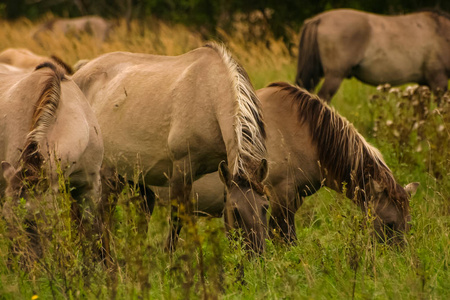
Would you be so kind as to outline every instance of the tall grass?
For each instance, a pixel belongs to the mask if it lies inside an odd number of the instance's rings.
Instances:
[[[157,206],[152,216],[147,215],[133,199],[139,191],[127,186],[119,197],[113,216],[111,251],[114,262],[111,267],[97,261],[89,246],[96,238],[81,237],[70,218],[67,190],[54,199],[54,210],[45,212],[49,217],[37,223],[44,232],[40,237],[44,250],[40,258],[27,258],[28,250],[13,251],[12,244],[26,245],[25,227],[13,242],[9,238],[11,228],[0,218],[0,299],[30,299],[36,295],[41,299],[57,298],[118,299],[177,299],[181,298],[206,299],[327,299],[331,298],[384,299],[448,299],[450,295],[450,251],[449,116],[448,101],[438,108],[432,99],[421,105],[429,112],[425,115],[415,103],[420,95],[404,96],[402,92],[382,92],[353,80],[346,80],[332,102],[342,116],[347,117],[364,136],[382,152],[398,181],[403,184],[417,180],[422,184],[412,202],[412,230],[407,237],[408,243],[403,249],[394,249],[374,241],[371,227],[357,207],[346,197],[324,188],[318,193],[306,199],[296,218],[299,242],[290,248],[268,241],[268,249],[262,257],[250,258],[238,241],[226,237],[221,219],[202,218],[189,220],[190,224],[183,229],[177,251],[172,256],[163,252],[163,245],[168,232],[168,206]],[[40,44],[31,39],[30,33],[35,25],[24,19],[13,23],[1,22],[0,48],[24,47],[42,55],[55,54],[72,65],[80,59],[91,59],[104,52],[127,51],[172,55],[184,53],[205,43],[198,34],[184,27],[151,20],[146,24],[133,23],[130,33],[122,23],[108,42],[100,43],[85,35],[79,38],[43,36]],[[224,42],[247,70],[256,88],[260,88],[273,81],[294,82],[296,63],[282,42],[269,37],[270,49],[265,42],[248,42],[245,36],[218,31],[217,39]],[[27,213],[18,207],[18,215]]]

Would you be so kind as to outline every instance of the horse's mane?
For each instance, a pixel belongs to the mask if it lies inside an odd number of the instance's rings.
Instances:
[[[317,146],[321,167],[327,171],[341,188],[342,183],[347,182],[347,196],[352,199],[356,199],[359,201],[365,200],[364,191],[369,179],[368,176],[380,183],[387,189],[391,199],[397,199],[396,194],[396,188],[397,184],[390,169],[386,165],[380,152],[363,138],[348,120],[341,116],[332,108],[319,98],[310,94],[305,90],[291,85],[287,83],[277,82],[269,85],[268,87],[277,87],[281,91],[285,92],[292,101],[293,105],[297,106],[298,118],[300,122],[308,124],[312,140]]]
[[[258,166],[263,158],[265,158],[266,151],[265,140],[266,135],[259,100],[245,70],[232,58],[231,54],[227,51],[223,45],[219,45],[215,43],[210,43],[204,46],[214,49],[218,53],[229,70],[232,80],[236,96],[236,114],[234,126],[237,142],[237,156],[232,171],[234,175],[238,174],[243,175],[247,178],[252,178],[254,169]]]
[[[69,75],[73,74],[73,69],[66,63],[60,58],[58,56],[52,55],[49,57],[61,67],[63,68],[65,72]]]
[[[34,152],[38,150],[37,147],[43,140],[47,134],[49,128],[54,122],[56,118],[56,111],[58,107],[60,99],[61,89],[60,82],[65,79],[64,75],[56,66],[49,62],[45,62],[37,66],[34,72],[47,67],[46,74],[48,76],[42,84],[42,88],[37,91],[40,95],[36,103],[31,122],[30,131],[27,136],[25,146],[20,159],[24,160]],[[29,149],[36,149],[33,151],[29,151]]]

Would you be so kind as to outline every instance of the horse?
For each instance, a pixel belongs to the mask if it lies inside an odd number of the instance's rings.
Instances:
[[[50,62],[55,65],[61,68],[64,73],[69,75],[73,73],[72,68],[61,59],[55,55],[49,56],[51,57],[40,56],[34,53],[27,49],[19,48],[8,48],[0,53],[0,63],[9,65],[23,70],[24,71],[32,71],[39,65],[46,62]]]
[[[210,42],[205,46],[178,56],[167,56],[122,52],[107,53],[88,62],[74,74],[73,79],[83,91],[97,116],[103,133],[105,148],[105,164],[116,168],[119,175],[126,179],[146,185],[170,187],[171,208],[170,231],[165,247],[168,252],[173,252],[182,226],[182,216],[189,216],[192,208],[189,198],[193,181],[205,174],[219,170],[221,180],[225,184],[228,196],[226,208],[229,212],[230,227],[242,229],[247,246],[256,253],[264,252],[267,225],[266,212],[268,205],[262,182],[267,174],[267,162],[265,158],[265,130],[259,102],[246,72],[223,46]]]
[[[399,85],[410,82],[415,82],[423,85],[427,85],[435,92],[446,92],[450,71],[450,14],[438,11],[426,11],[396,16],[385,16],[348,9],[338,9],[325,12],[305,21],[302,30],[299,44],[297,73],[295,83],[312,92],[323,76],[324,82],[318,94],[320,98],[330,101],[333,96],[337,91],[343,79],[354,77],[367,84],[376,85],[387,83],[394,85]]]
[[[297,239],[294,218],[305,197],[313,194],[324,185],[340,193],[345,192],[347,198],[351,199],[365,212],[372,208],[373,222],[376,233],[380,240],[401,243],[403,234],[409,230],[409,199],[418,187],[418,183],[410,183],[404,188],[395,181],[393,174],[384,161],[379,151],[365,140],[350,123],[322,100],[303,89],[283,82],[277,82],[257,91],[257,95],[261,102],[265,120],[267,136],[266,141],[268,162],[270,171],[266,182],[271,210],[269,224],[269,231],[272,238],[279,236],[288,244],[295,243]],[[205,176],[194,183],[193,188],[195,192],[192,196],[196,201],[196,210],[202,214],[215,216],[224,204],[223,189],[216,172]],[[159,191],[163,198],[167,191]]]
[[[42,208],[48,207],[48,193],[58,193],[61,182],[61,176],[69,180],[68,191],[79,206],[76,210],[80,214],[84,213],[82,207],[92,211],[99,202],[101,192],[100,169],[103,158],[103,143],[99,125],[85,97],[76,84],[68,78],[53,63],[47,62],[40,65],[32,72],[14,74],[0,73],[0,109],[3,113],[0,123],[0,158],[3,176],[0,176],[0,198],[6,197],[2,209],[2,215],[14,232],[14,211],[22,199],[26,199],[27,222],[32,223],[36,218],[43,215]]]
[[[98,16],[84,16],[82,17],[66,19],[64,18],[59,18],[53,19],[43,24],[36,29],[32,36],[35,40],[39,42],[41,33],[47,32],[60,33],[66,35],[72,35],[79,39],[81,34],[89,34],[93,36],[97,41],[104,42],[109,38],[111,31],[114,26],[112,23]]]

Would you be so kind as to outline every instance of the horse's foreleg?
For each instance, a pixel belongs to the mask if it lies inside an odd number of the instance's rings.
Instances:
[[[329,103],[339,88],[340,85],[344,77],[340,77],[335,75],[326,74],[325,77],[324,82],[318,94],[319,97]]]
[[[192,206],[189,200],[189,196],[192,188],[192,181],[190,177],[190,173],[186,172],[182,169],[174,167],[174,173],[171,179],[170,184],[171,213],[170,224],[170,232],[164,249],[168,252],[174,252],[182,226],[183,219],[190,216],[192,213]]]
[[[286,243],[291,244],[296,243],[297,240],[295,222],[295,214],[301,204],[301,198],[300,201],[296,201],[296,195],[295,191],[288,191],[287,194],[281,197],[277,197],[275,201],[271,201],[271,214],[269,222],[270,234],[270,238],[275,238],[278,234]]]

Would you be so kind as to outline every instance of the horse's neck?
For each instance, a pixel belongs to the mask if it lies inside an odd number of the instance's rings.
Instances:
[[[327,168],[322,167],[322,173],[325,177],[324,185],[329,188],[341,194],[345,194],[346,197],[351,200],[358,204],[364,203],[365,184],[368,183],[368,178],[363,174],[348,174],[348,176],[344,176],[347,178],[337,178],[336,174],[331,174],[325,169]],[[363,178],[359,177],[363,175]]]

